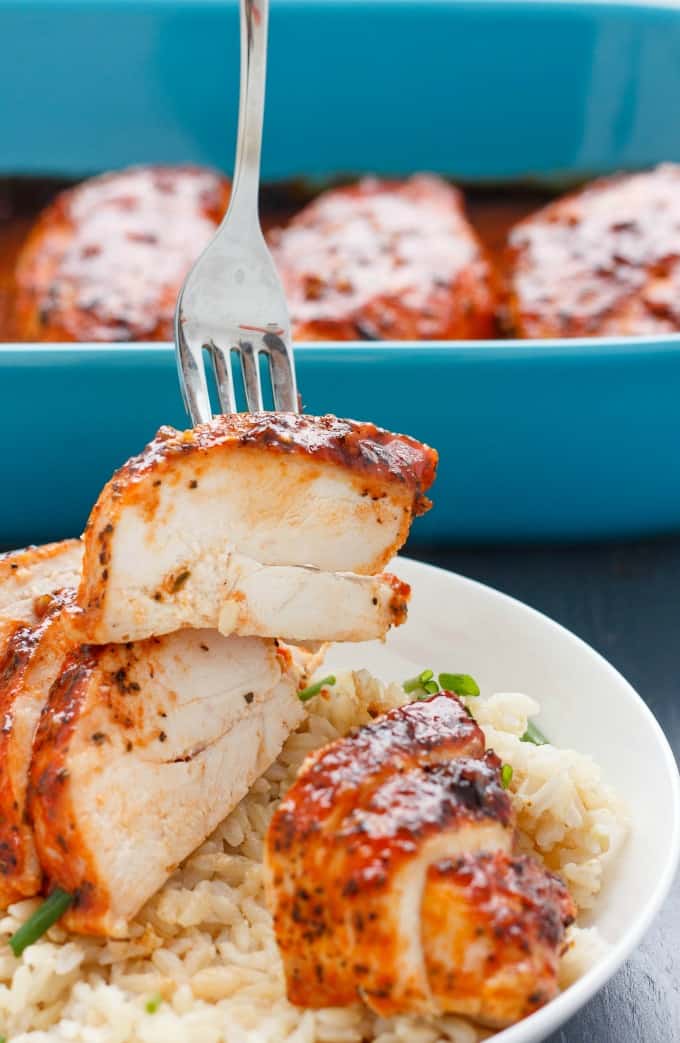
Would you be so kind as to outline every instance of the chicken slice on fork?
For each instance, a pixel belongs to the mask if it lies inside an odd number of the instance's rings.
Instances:
[[[79,646],[67,656],[51,691],[35,737],[29,789],[29,807],[39,859],[49,881],[76,896],[64,920],[66,927],[83,933],[124,936],[129,921],[186,856],[208,836],[277,756],[283,743],[305,714],[297,692],[302,673],[285,647],[258,638],[224,637],[214,631],[186,630],[132,645]]]
[[[290,642],[363,641],[382,638],[391,626],[401,624],[406,618],[410,587],[392,575],[364,576],[351,573],[328,572],[308,566],[266,566],[240,555],[232,555],[228,567],[229,581],[225,582],[223,599],[218,618],[218,629],[223,633],[270,637],[277,634]]]
[[[430,506],[424,495],[434,479],[437,453],[415,440],[354,421],[290,414],[263,413],[226,415],[184,433],[165,427],[145,450],[119,470],[104,489],[90,517],[85,534],[85,562],[78,600],[83,610],[83,636],[93,642],[136,640],[186,627],[220,627],[222,631],[310,639],[329,640],[377,636],[404,616],[403,605],[392,612],[392,580],[376,576],[405,541],[413,517]],[[279,604],[291,606],[303,590],[304,614],[296,612],[294,634],[284,634],[277,620],[262,619],[263,589],[275,584]],[[347,572],[370,578],[362,583]],[[268,566],[289,570],[267,572]],[[332,612],[327,599],[332,586]]]

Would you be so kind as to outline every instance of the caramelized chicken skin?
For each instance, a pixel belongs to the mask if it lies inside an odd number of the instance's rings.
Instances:
[[[295,340],[463,339],[492,337],[494,330],[495,297],[490,268],[478,238],[464,216],[462,197],[458,190],[435,176],[418,175],[404,181],[365,179],[358,183],[324,192],[292,219],[288,226],[270,234],[270,243],[287,295]]]
[[[64,609],[74,597],[73,589],[79,578],[82,546],[76,539],[28,548],[0,556],[0,755],[0,907],[39,892],[43,876],[34,847],[32,830],[26,816],[26,792],[33,735],[49,687],[58,670],[59,660],[44,654],[48,634],[54,634]]]
[[[0,819],[0,906],[4,907],[14,901],[40,893],[42,882],[42,872],[35,847],[32,827],[27,814],[27,788],[34,733],[51,686],[58,674],[62,658],[72,644],[65,621],[76,592],[72,590],[50,595],[41,595],[37,600],[43,617],[36,621],[15,623],[0,661]]]
[[[458,699],[442,694],[425,701],[417,701],[391,711],[354,733],[315,752],[308,757],[296,782],[279,807],[270,833],[271,845],[291,846],[283,839],[294,836],[303,844],[317,834],[320,825],[330,831],[337,827],[344,817],[385,778],[412,767],[448,761],[457,757],[481,758],[484,753],[484,734]]]
[[[188,269],[209,240],[227,207],[231,186],[219,173],[193,166],[149,166],[132,168],[93,178],[61,193],[41,216],[20,253],[16,268],[15,335],[27,341],[145,341],[172,340],[175,302]]]
[[[266,846],[267,891],[291,1001],[309,1007],[344,1005],[360,999],[382,1017],[405,1012],[467,1013],[490,1025],[506,1025],[547,1000],[557,991],[557,961],[574,908],[560,882],[532,860],[512,859],[514,830],[510,799],[501,782],[499,759],[491,752],[483,753],[484,736],[456,695],[447,692],[400,709],[311,756],[272,819]],[[466,941],[472,936],[478,944],[468,953]],[[536,941],[531,955],[524,950]]]
[[[510,234],[507,257],[509,273],[508,323],[514,334],[526,338],[661,334],[680,330],[680,165],[664,164],[651,171],[597,180],[578,192],[568,194],[517,224]]]

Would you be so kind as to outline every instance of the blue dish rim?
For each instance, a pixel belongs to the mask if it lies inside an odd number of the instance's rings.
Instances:
[[[419,340],[413,341],[326,341],[294,343],[295,353],[334,353],[347,351],[351,354],[367,353],[391,355],[395,353],[426,352],[459,354],[463,357],[523,358],[541,354],[553,358],[569,358],[586,354],[601,359],[633,355],[647,356],[680,353],[680,332],[647,336],[574,338],[463,340],[455,341]],[[0,361],[11,361],[12,356],[38,358],[42,361],[68,353],[90,358],[105,358],[146,353],[162,355],[174,350],[173,342],[4,342],[0,343]]]

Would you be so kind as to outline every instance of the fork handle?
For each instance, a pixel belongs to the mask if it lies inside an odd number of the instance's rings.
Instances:
[[[252,234],[253,222],[259,231],[258,200],[261,150],[265,96],[269,0],[240,0],[241,61],[240,66],[241,81],[236,158],[230,206],[230,222],[233,232],[239,233],[233,222],[242,226],[244,234]]]

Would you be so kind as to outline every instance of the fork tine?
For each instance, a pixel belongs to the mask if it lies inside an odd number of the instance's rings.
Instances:
[[[180,385],[185,405],[193,425],[210,422],[212,413],[202,351],[202,347],[186,337],[181,321],[177,321],[176,328],[177,359]]]
[[[279,336],[273,333],[267,333],[262,337],[269,362],[270,377],[273,391],[274,407],[276,411],[298,412],[298,397],[292,348]]]
[[[263,410],[263,401],[259,370],[259,354],[255,352],[252,342],[241,339],[238,346],[248,410],[252,412],[258,412]]]
[[[219,347],[213,342],[211,346],[211,354],[214,369],[221,412],[224,414],[233,413],[237,411],[232,369],[231,364],[231,350]]]

